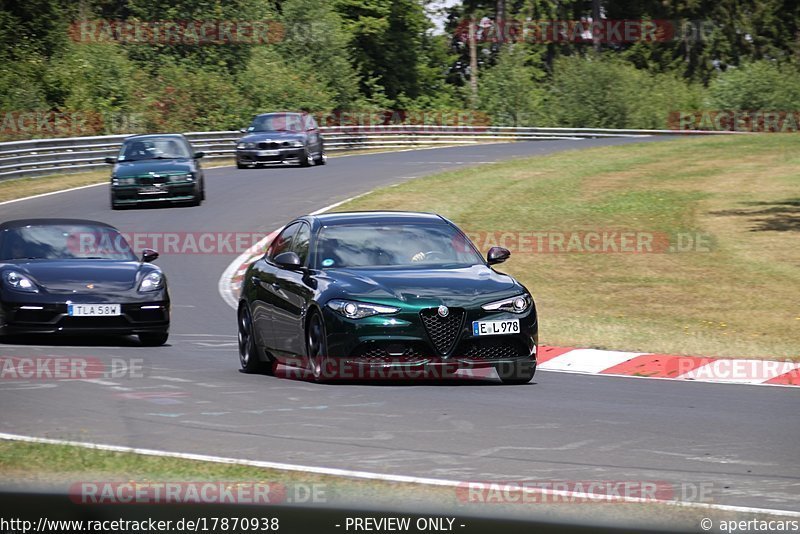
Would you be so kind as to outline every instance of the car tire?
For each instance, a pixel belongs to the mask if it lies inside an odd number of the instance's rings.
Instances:
[[[119,210],[123,208],[120,204],[116,203],[113,195],[111,195],[110,198],[110,206],[112,210]]]
[[[236,162],[236,168],[239,169],[244,169],[248,168],[248,165],[243,163],[237,159]]]
[[[315,161],[309,150],[305,149],[299,157],[300,167],[309,167],[313,165]]]
[[[169,336],[168,332],[159,332],[157,333],[148,333],[138,334],[139,342],[140,340],[141,345],[151,347],[164,345],[167,341]]]
[[[325,165],[327,162],[327,156],[324,151],[321,151],[319,157],[315,159],[315,164],[318,165]]]
[[[512,364],[500,365],[496,368],[498,374],[501,380],[504,385],[521,385],[529,383],[533,378],[535,373],[536,363],[527,362],[516,362]]]
[[[253,333],[253,326],[252,317],[246,302],[239,307],[238,318],[238,335],[239,357],[242,372],[250,374],[269,372],[273,367],[270,363],[260,361]]]
[[[314,382],[324,382],[331,378],[331,373],[329,367],[329,360],[327,356],[327,344],[324,325],[320,314],[315,312],[309,319],[306,332],[306,339],[308,362]]]

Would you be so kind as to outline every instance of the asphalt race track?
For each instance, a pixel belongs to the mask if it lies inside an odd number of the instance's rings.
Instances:
[[[800,466],[797,461],[800,432],[799,396],[796,388],[727,385],[540,372],[529,386],[503,387],[489,382],[461,384],[325,384],[240,374],[236,346],[235,312],[221,299],[216,286],[221,273],[238,254],[164,254],[158,261],[169,277],[173,301],[173,323],[167,347],[141,348],[134,339],[75,339],[31,338],[0,346],[1,356],[33,357],[58,355],[143,362],[144,377],[94,380],[0,380],[0,432],[136,447],[375,472],[465,480],[640,480],[712,484],[715,503],[800,511]],[[102,220],[128,232],[269,232],[293,217],[372,189],[445,169],[567,149],[642,141],[628,138],[485,145],[331,158],[327,167],[240,170],[221,168],[206,171],[207,201],[200,207],[110,211],[106,185],[0,205],[0,220],[28,217],[76,217]]]

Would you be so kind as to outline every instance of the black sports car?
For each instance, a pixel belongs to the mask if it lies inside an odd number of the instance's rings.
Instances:
[[[162,345],[167,341],[170,322],[170,301],[165,274],[151,262],[159,256],[154,250],[145,249],[140,260],[131,250],[126,240],[114,227],[100,222],[71,219],[27,219],[0,223],[0,335],[45,333],[137,335],[143,345]]]
[[[156,135],[139,135],[126,138],[117,157],[106,158],[106,162],[114,165],[111,176],[110,203],[112,209],[148,204],[167,202],[183,203],[198,206],[205,198],[204,175],[199,160],[204,156],[204,152],[195,152],[188,140],[181,134],[160,134]]]
[[[438,215],[406,212],[351,212],[302,217],[289,223],[272,242],[263,258],[250,265],[244,277],[238,310],[239,358],[244,372],[273,372],[279,364],[309,371],[317,381],[329,378],[384,378],[445,377],[459,371],[494,368],[504,383],[528,383],[535,373],[538,323],[534,301],[527,289],[512,277],[490,267],[506,260],[511,252],[499,247],[491,248],[485,261],[467,237],[454,224]]]
[[[302,166],[307,167],[315,164],[324,165],[327,160],[324,148],[324,141],[314,117],[306,113],[279,112],[262,114],[255,117],[249,127],[241,131],[247,134],[236,143],[236,164],[239,169],[271,163],[298,163]]]

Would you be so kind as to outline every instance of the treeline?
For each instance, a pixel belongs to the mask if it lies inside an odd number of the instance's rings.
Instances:
[[[499,125],[634,128],[666,128],[675,113],[696,110],[759,110],[789,112],[800,111],[800,4],[793,0],[700,0],[693,2],[663,2],[659,0],[469,0],[436,14],[426,0],[137,0],[83,0],[69,4],[56,0],[6,0],[0,11],[0,133],[3,139],[145,131],[202,131],[240,128],[258,111],[303,109],[325,115],[337,111],[367,112],[371,110],[438,111],[447,118],[469,109]],[[597,37],[597,28],[587,24],[594,11],[596,21],[639,21],[657,29],[649,39],[617,39],[612,32]],[[434,19],[444,26],[437,32]]]

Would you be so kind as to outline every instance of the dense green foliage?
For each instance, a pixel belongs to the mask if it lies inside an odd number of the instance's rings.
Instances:
[[[431,0],[174,0],[84,0],[73,4],[52,0],[7,0],[0,5],[0,113],[87,113],[97,117],[82,134],[142,131],[196,131],[240,128],[254,113],[278,109],[304,109],[326,116],[335,111],[424,110],[456,112],[469,109],[499,125],[641,128],[665,128],[669,112],[713,109],[800,111],[800,3],[793,0],[596,0],[605,19],[667,20],[673,32],[667,39],[650,42],[560,42],[528,36],[499,40],[482,33],[477,43],[478,89],[474,96],[470,90],[469,47],[465,39],[468,20],[490,22],[503,7],[507,21],[584,20],[592,15],[592,0],[466,0],[434,15]],[[250,42],[239,38],[212,45],[154,39],[107,38],[124,21],[145,24],[155,21],[227,21],[236,24],[270,21],[268,41]],[[65,134],[57,131],[14,131],[6,125],[0,136],[14,138]],[[436,19],[445,31],[434,29]]]

